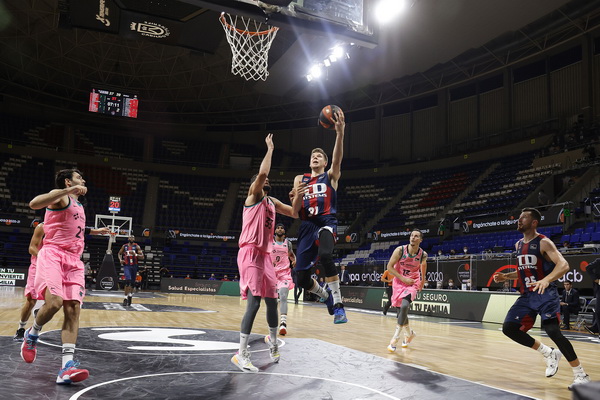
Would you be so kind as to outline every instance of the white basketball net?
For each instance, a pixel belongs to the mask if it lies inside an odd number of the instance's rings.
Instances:
[[[220,19],[222,25],[226,34],[227,39],[232,51],[232,64],[231,71],[234,75],[238,75],[248,80],[266,80],[269,74],[268,69],[268,52],[279,28],[267,25],[249,18],[222,13]]]

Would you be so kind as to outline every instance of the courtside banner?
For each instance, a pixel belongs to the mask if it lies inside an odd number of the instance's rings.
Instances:
[[[203,294],[220,295],[239,296],[239,282],[208,280],[172,278],[161,278],[161,292],[176,293]]]
[[[502,293],[467,291],[448,290],[424,290],[419,292],[416,299],[412,302],[409,314],[475,321],[502,323],[508,311],[520,295],[516,293]],[[343,301],[346,307],[350,307],[380,311],[387,300],[385,288],[365,288],[341,287]],[[534,326],[539,326],[539,320]]]
[[[377,297],[379,294],[370,290],[369,288],[363,287],[353,287],[345,286],[341,287],[342,301],[347,307],[355,307],[365,309],[377,309],[380,302],[377,301]],[[372,293],[371,297],[368,292]],[[374,297],[373,293],[376,295]]]
[[[14,268],[0,267],[0,286],[4,286],[23,287],[26,285],[28,273],[28,268]]]

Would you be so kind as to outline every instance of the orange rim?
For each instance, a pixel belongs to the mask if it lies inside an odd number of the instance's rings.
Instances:
[[[273,27],[267,30],[256,32],[239,29],[229,24],[224,17],[225,12],[224,14],[223,12],[220,17],[221,22],[229,29],[233,31],[234,30],[243,35],[255,36],[260,35],[260,36],[264,35],[268,35],[270,33],[279,29],[278,27]]]

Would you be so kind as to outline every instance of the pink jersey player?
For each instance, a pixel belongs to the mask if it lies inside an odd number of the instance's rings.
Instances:
[[[286,287],[290,290],[294,289],[294,285],[291,273],[291,265],[290,260],[291,244],[287,239],[283,239],[283,241],[278,241],[277,237],[273,240],[271,258],[275,269],[277,280],[277,288]]]
[[[240,293],[243,299],[247,299],[247,291],[250,290],[253,296],[277,298],[276,281],[275,271],[272,265],[270,257],[275,217],[275,206],[273,202],[268,196],[264,196],[257,204],[244,207],[242,229],[239,242],[240,249],[238,253],[238,266],[240,273]]]
[[[416,255],[410,255],[408,252],[407,245],[401,247],[401,258],[393,267],[403,276],[414,280],[414,283],[410,285],[406,284],[396,277],[393,280],[393,286],[392,305],[396,307],[400,306],[402,299],[408,295],[410,295],[412,302],[416,297],[417,293],[420,289],[422,280],[421,273],[421,260],[423,255],[423,251],[420,247]]]
[[[398,341],[403,335],[402,347],[407,347],[416,335],[413,330],[409,328],[408,313],[411,303],[416,299],[418,291],[422,289],[427,267],[427,253],[420,248],[420,244],[423,240],[423,235],[421,231],[417,229],[412,229],[410,236],[410,244],[397,247],[392,254],[387,266],[387,271],[393,275],[393,294],[391,300],[392,305],[398,309],[398,318],[395,332],[387,348],[391,352],[396,351]]]
[[[44,234],[43,247],[38,254],[38,264],[45,266],[37,270],[35,281],[35,290],[40,298],[45,298],[45,291],[47,287],[52,294],[60,297],[64,300],[77,300],[82,304],[85,292],[85,284],[84,265],[80,258],[83,252],[84,244],[85,223],[86,219],[83,206],[76,200],[69,196],[67,206],[62,209],[56,209],[46,208],[44,223]]]

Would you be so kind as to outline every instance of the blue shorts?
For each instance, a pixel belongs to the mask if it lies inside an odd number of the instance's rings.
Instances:
[[[520,323],[522,326],[521,330],[526,331],[530,329],[533,325],[537,316],[540,315],[543,321],[559,317],[560,311],[560,298],[556,286],[549,286],[543,294],[535,292],[526,292],[521,295],[509,310],[504,322],[511,322]]]
[[[125,265],[123,266],[124,270],[125,281],[128,286],[133,286],[134,282],[135,283],[138,270],[138,265]]]
[[[313,266],[318,254],[318,240],[320,231],[325,229],[331,232],[335,238],[337,231],[337,218],[333,215],[322,215],[308,220],[302,221],[298,235],[298,243],[296,253],[296,263],[295,270],[308,270]]]

